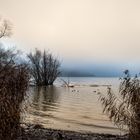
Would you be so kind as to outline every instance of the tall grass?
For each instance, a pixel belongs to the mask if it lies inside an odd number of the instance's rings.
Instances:
[[[137,75],[133,78],[130,77],[129,72],[127,69],[124,73],[125,74],[123,78],[121,80],[119,91],[119,96],[117,97],[113,92],[111,88],[109,86],[108,89],[107,96],[100,93],[100,100],[102,103],[104,107],[103,112],[106,112],[109,116],[109,117],[118,127],[122,128],[125,126],[127,126],[129,133],[130,139],[135,139],[139,140],[140,138],[140,80],[138,76],[137,78]]]
[[[0,49],[0,140],[10,140],[15,139],[20,129],[20,120],[21,104],[24,99],[24,96],[28,87],[29,76],[28,71],[28,66],[24,64],[17,64],[15,63],[13,58],[14,54],[13,53],[9,51],[5,51],[4,49]]]

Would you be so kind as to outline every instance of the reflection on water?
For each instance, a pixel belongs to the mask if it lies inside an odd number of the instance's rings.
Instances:
[[[58,129],[62,129],[80,131],[88,131],[100,133],[106,133],[119,134],[120,130],[115,127],[109,120],[107,116],[102,113],[102,108],[101,104],[98,100],[97,90],[98,91],[99,90],[104,93],[106,93],[106,87],[104,86],[89,86],[92,84],[101,85],[108,84],[112,84],[115,88],[117,85],[117,79],[113,79],[107,78],[106,79],[96,78],[92,79],[88,78],[84,78],[80,79],[76,78],[71,78],[71,80],[76,86],[73,88],[67,89],[69,88],[61,87],[56,81],[56,86],[42,87],[30,87],[29,97],[28,100],[30,100],[30,105],[27,107],[26,116],[24,119],[25,122],[33,123],[37,123],[41,124],[45,127]]]
[[[47,87],[40,87],[32,88],[34,96],[33,94],[33,98],[32,103],[34,107],[34,109],[39,110],[46,111],[50,111],[57,108],[57,105],[55,104],[58,99],[59,95],[58,97],[58,92],[56,88],[57,87],[51,86]]]

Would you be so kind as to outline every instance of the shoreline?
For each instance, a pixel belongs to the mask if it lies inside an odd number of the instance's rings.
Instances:
[[[24,140],[22,139],[27,140],[25,139],[30,140],[128,140],[128,135],[120,135],[104,134],[88,132],[78,132],[65,130],[61,130],[48,128],[44,128],[40,125],[36,124],[38,125],[32,125],[24,127],[21,128],[22,132],[18,137],[17,140]]]

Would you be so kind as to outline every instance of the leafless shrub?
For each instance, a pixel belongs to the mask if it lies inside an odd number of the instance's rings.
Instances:
[[[47,52],[44,50],[43,54],[39,49],[38,51],[36,48],[35,53],[30,53],[28,56],[28,57],[30,60],[30,69],[32,77],[34,80],[36,85],[40,86],[45,85],[45,86],[50,85],[52,85],[57,77],[59,76],[60,72],[59,70],[60,64],[59,60],[52,55],[52,54]]]
[[[24,100],[24,96],[26,92],[28,85],[29,77],[28,66],[23,64],[17,65],[14,61],[13,57],[16,55],[9,50],[7,50],[7,51],[1,48],[0,49],[0,139],[6,139],[6,140],[10,139],[14,139],[18,133],[19,128],[20,124],[20,116],[21,108],[20,106],[23,100]]]
[[[1,21],[0,30],[0,38],[8,36],[8,37],[12,35],[12,27],[11,23],[7,20],[3,20]]]
[[[20,125],[20,120],[21,104],[24,99],[24,96],[26,92],[28,85],[29,78],[28,65],[22,64],[17,64],[15,60],[17,53],[16,53],[11,49],[9,49],[5,50],[1,45],[0,48],[0,140],[11,140],[15,139],[19,131]],[[11,29],[11,25],[9,21],[3,20],[1,25],[0,28],[0,38],[4,37],[9,36],[12,34]]]
[[[127,69],[124,73],[125,74],[124,76],[121,80],[119,92],[119,97],[116,96],[112,91],[110,87],[108,87],[108,89],[107,96],[103,95],[104,94],[99,93],[100,97],[100,101],[101,101],[104,107],[103,112],[106,112],[109,116],[109,117],[118,127],[122,128],[126,125],[129,130],[130,138],[135,139],[140,139],[140,79],[136,76],[133,78],[130,77],[129,72]]]

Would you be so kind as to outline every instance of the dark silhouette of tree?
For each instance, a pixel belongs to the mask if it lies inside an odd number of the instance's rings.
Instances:
[[[0,139],[2,140],[6,139],[5,140],[11,139],[10,140],[16,139],[17,135],[20,131],[20,120],[21,104],[24,99],[24,96],[28,87],[29,79],[29,74],[28,65],[16,63],[15,59],[17,56],[17,52],[13,52],[15,51],[11,49],[4,49],[1,45],[0,47],[0,127]],[[3,23],[0,28],[0,39],[4,38],[2,37],[10,36],[11,34],[11,27],[10,27],[8,22],[7,21],[3,21]]]
[[[44,86],[51,85],[52,85],[58,76],[59,76],[60,72],[59,67],[60,67],[60,63],[58,59],[54,57],[51,53],[47,52],[44,50],[43,54],[40,50],[36,49],[35,52],[36,53],[30,53],[28,56],[28,57],[30,61],[30,69],[32,77],[36,85],[41,86],[46,85]]]
[[[29,58],[31,63],[30,70],[31,74],[34,79],[36,84],[38,85],[42,85],[42,81],[41,77],[42,79],[41,73],[42,75],[41,68],[41,63],[42,55],[40,51],[36,49],[35,54],[30,53],[28,56],[28,58]]]
[[[129,129],[130,139],[136,139],[136,140],[140,139],[140,80],[137,76],[137,75],[133,78],[131,78],[128,70],[125,70],[124,72],[124,76],[121,80],[119,92],[120,93],[118,97],[113,93],[110,87],[108,87],[108,89],[107,96],[100,93],[100,100],[104,106],[103,112],[106,112],[109,116],[109,117],[118,127],[123,128],[125,125]]]

